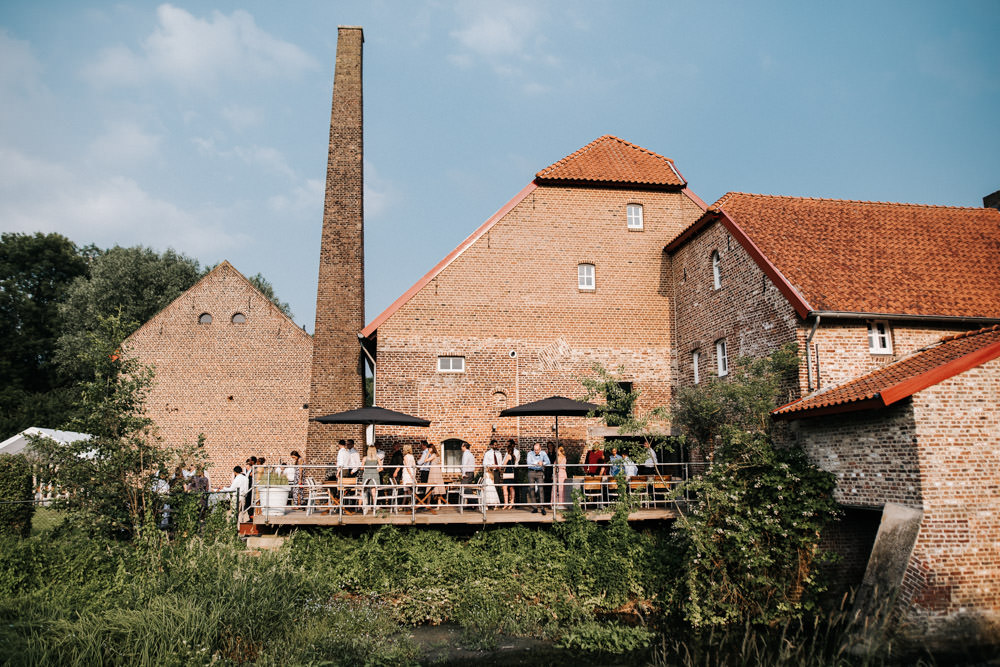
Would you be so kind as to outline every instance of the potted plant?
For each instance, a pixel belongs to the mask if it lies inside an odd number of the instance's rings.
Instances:
[[[291,489],[288,479],[284,474],[271,470],[257,472],[255,483],[262,513],[267,516],[285,515]]]

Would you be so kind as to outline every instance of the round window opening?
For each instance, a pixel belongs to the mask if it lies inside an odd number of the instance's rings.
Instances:
[[[201,324],[212,324],[212,315],[208,313],[204,313],[199,316],[198,323]]]
[[[232,323],[237,324],[246,324],[246,317],[243,313],[237,312],[232,317]]]

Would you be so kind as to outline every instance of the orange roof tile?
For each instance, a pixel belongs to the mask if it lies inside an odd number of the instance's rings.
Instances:
[[[928,347],[915,352],[882,368],[835,387],[823,390],[780,407],[772,412],[775,418],[791,419],[858,410],[885,407],[924,389],[1000,356],[1000,324],[982,329],[947,337]]]
[[[682,187],[687,184],[671,160],[639,146],[610,135],[604,135],[570,155],[536,173],[536,183],[556,182],[595,183],[661,187]]]
[[[1000,319],[1000,280],[996,269],[1000,264],[1000,210],[746,194],[730,192],[711,205],[705,215],[666,246],[670,253],[712,220],[721,219],[745,245],[750,241],[793,290],[790,299],[804,317],[809,311],[941,317],[962,317]]]

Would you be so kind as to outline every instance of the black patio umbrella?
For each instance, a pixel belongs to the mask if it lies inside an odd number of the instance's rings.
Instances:
[[[500,417],[517,416],[555,416],[555,424],[556,444],[558,448],[559,437],[558,432],[558,416],[585,416],[599,408],[596,404],[575,400],[560,396],[553,396],[541,400],[506,409],[500,412]]]
[[[371,406],[313,418],[310,420],[326,424],[391,425],[429,427],[430,421],[399,412],[390,410],[376,406]]]

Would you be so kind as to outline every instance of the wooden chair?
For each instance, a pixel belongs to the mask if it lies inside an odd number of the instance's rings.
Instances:
[[[357,477],[342,477],[339,482],[340,498],[341,506],[346,509],[349,504],[352,504],[353,509],[360,509],[364,501],[363,497],[362,488]]]
[[[421,485],[415,485],[413,489],[413,499],[414,505],[418,508],[423,507],[427,509],[433,509],[431,501],[432,501],[432,491],[433,487],[429,485],[419,486]]]
[[[618,478],[609,476],[605,480],[606,497],[609,505],[617,502],[619,495]]]
[[[645,476],[637,476],[630,479],[628,483],[629,493],[637,499],[640,507],[649,507],[650,498],[649,489],[649,482]]]
[[[652,481],[650,485],[651,505],[656,506],[661,505],[666,506],[669,501],[669,496],[673,485],[669,476],[656,476]]]
[[[601,507],[604,503],[604,485],[602,477],[585,477],[583,481],[583,503],[584,507],[592,506]]]

